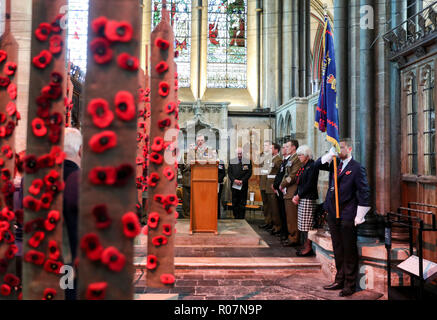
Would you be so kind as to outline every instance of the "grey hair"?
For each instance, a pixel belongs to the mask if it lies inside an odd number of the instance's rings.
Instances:
[[[64,152],[66,153],[67,157],[76,157],[78,154],[83,142],[82,134],[79,130],[75,128],[67,127],[64,132],[65,136],[64,137]]]
[[[305,145],[303,145],[298,148],[296,152],[298,156],[299,155],[303,155],[309,157],[311,159],[313,158],[313,154],[311,148],[309,146]]]

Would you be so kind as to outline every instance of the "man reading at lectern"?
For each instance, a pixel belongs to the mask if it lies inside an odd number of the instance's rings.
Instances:
[[[228,169],[228,176],[230,180],[232,197],[232,202],[233,214],[235,219],[245,219],[245,207],[247,202],[248,188],[248,182],[252,174],[252,164],[248,156],[243,158],[243,152],[242,148],[237,148],[237,158],[231,159]]]

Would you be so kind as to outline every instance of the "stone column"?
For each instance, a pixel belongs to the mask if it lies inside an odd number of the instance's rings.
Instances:
[[[283,21],[282,25],[283,31],[283,51],[283,72],[282,76],[283,104],[290,99],[292,95],[292,53],[293,49],[292,44],[292,22],[293,24],[292,15],[292,1],[285,1],[283,5]]]
[[[348,73],[348,50],[349,46],[348,37],[348,10],[349,0],[334,0],[334,37],[336,61],[337,89],[337,101],[339,113],[339,129],[340,137],[350,135],[350,127],[348,98],[349,92],[348,88],[349,84]]]
[[[261,60],[261,38],[262,40],[261,34],[262,30],[261,30],[262,8],[262,0],[256,0],[256,53],[257,75],[257,93],[256,104],[258,109],[261,108],[261,65],[262,67]]]
[[[305,47],[304,49],[305,53],[304,57],[306,66],[305,69],[305,97],[311,95],[312,91],[312,72],[311,68],[312,64],[311,51],[311,1],[305,1],[304,14],[305,42]]]
[[[277,105],[277,75],[276,77],[277,69],[277,61],[278,57],[277,50],[278,23],[277,18],[277,5],[276,1],[264,1],[263,18],[263,90],[263,106],[273,110]]]
[[[282,106],[283,97],[282,99],[283,89],[283,24],[282,26],[283,20],[283,0],[278,0],[277,3],[277,52],[278,56],[277,61],[277,67],[276,71],[277,77],[277,103],[276,107]]]
[[[291,18],[292,22],[291,27],[291,61],[291,97],[295,97],[299,95],[300,90],[299,73],[299,21],[298,0],[291,0]]]
[[[306,32],[305,23],[305,17],[304,12],[305,4],[305,0],[298,0],[298,30],[299,42],[298,47],[299,53],[299,57],[298,61],[299,65],[299,84],[300,82],[299,91],[299,96],[304,98],[305,94],[305,85],[306,75],[305,71],[306,67],[306,62],[305,53],[306,55],[305,46],[305,41],[306,37],[305,32]]]

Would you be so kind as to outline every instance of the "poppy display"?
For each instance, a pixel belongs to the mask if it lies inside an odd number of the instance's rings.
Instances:
[[[62,129],[60,125],[55,125],[51,124],[49,127],[49,131],[48,140],[49,140],[51,144],[57,144],[60,140],[62,132]]]
[[[159,247],[163,245],[166,245],[168,241],[166,237],[159,235],[161,236],[157,236],[152,239],[152,243],[157,247]]]
[[[155,194],[154,197],[154,201],[158,202],[162,204],[165,202],[165,198],[164,196],[159,194]]]
[[[5,253],[5,258],[9,260],[13,259],[18,252],[18,248],[15,244],[11,244],[8,248],[6,252]]]
[[[90,49],[93,54],[94,61],[98,64],[104,64],[108,63],[112,60],[113,56],[113,52],[111,48],[110,49],[110,45],[109,41],[104,38],[97,38],[90,42]]]
[[[2,63],[7,60],[8,55],[6,51],[2,50],[0,50],[0,63]]]
[[[156,173],[151,173],[148,179],[147,180],[148,185],[152,187],[156,187],[158,182],[159,182],[160,178],[158,174]]]
[[[55,163],[58,164],[62,164],[66,156],[66,155],[63,151],[59,146],[53,146],[50,152],[50,155],[55,159]]]
[[[37,117],[32,120],[32,130],[33,134],[37,137],[42,137],[46,135],[47,133],[47,127],[46,127],[43,119]]]
[[[127,53],[122,53],[118,56],[117,60],[117,64],[122,68],[129,71],[134,71],[138,70],[139,66],[139,63],[138,58],[135,57],[130,55]]]
[[[141,230],[141,226],[139,222],[138,217],[134,212],[128,212],[123,215],[121,220],[122,222],[124,235],[128,238],[134,238],[139,234]]]
[[[165,61],[163,61],[159,62],[155,67],[155,69],[159,74],[160,72],[160,74],[165,72],[168,71],[169,66],[168,65]]]
[[[52,288],[46,288],[43,293],[43,300],[53,300],[56,296],[56,290]]]
[[[171,102],[167,104],[165,108],[165,112],[168,114],[172,114],[176,109],[177,105],[175,104],[177,103]]]
[[[62,87],[58,85],[52,84],[51,84],[42,88],[41,93],[42,96],[52,100],[56,100],[60,98],[62,94]]]
[[[117,176],[117,172],[115,168],[111,167],[96,167],[92,169],[91,169],[89,173],[89,180],[92,184],[99,185],[112,185],[115,183]]]
[[[103,251],[103,247],[100,243],[100,241],[97,235],[93,233],[89,233],[84,236],[81,240],[80,246],[82,250],[86,253],[86,255],[91,261],[95,261],[100,260]]]
[[[28,250],[24,255],[24,261],[37,265],[43,265],[43,264],[45,260],[45,254],[41,252],[34,250]]]
[[[114,118],[113,112],[109,109],[109,105],[107,101],[103,99],[98,98],[90,101],[87,108],[88,113],[92,116],[94,125],[99,128],[105,128],[109,126],[112,122]]]
[[[158,37],[155,41],[155,45],[161,49],[162,50],[166,50],[168,49],[170,45],[169,41],[166,40]]]
[[[50,24],[48,23],[42,22],[35,31],[34,33],[36,38],[40,41],[47,41],[52,31],[52,28]]]
[[[15,83],[11,82],[7,88],[7,91],[11,100],[15,100],[17,97],[17,87]]]
[[[23,204],[24,208],[26,208],[35,212],[38,212],[40,209],[40,202],[39,200],[34,198],[31,196],[25,196],[23,200]]]
[[[6,75],[11,76],[13,76],[15,73],[17,68],[17,64],[13,62],[7,62],[4,67],[3,71]]]
[[[42,50],[41,53],[32,59],[32,62],[35,67],[40,69],[44,69],[50,64],[52,60],[52,56],[51,52],[47,50]]]
[[[96,223],[96,227],[99,229],[105,229],[107,228],[111,225],[112,221],[109,216],[108,211],[108,209],[106,205],[102,204],[103,205],[96,205],[92,210],[92,215],[94,216]]]
[[[44,270],[50,273],[58,274],[60,273],[60,269],[63,265],[64,264],[60,261],[55,260],[51,259],[47,259],[44,264]]]
[[[157,212],[153,212],[149,214],[147,226],[152,229],[156,229],[159,223],[160,216],[159,215]]]
[[[118,118],[124,121],[129,121],[135,118],[136,114],[136,108],[135,99],[133,95],[129,92],[127,91],[121,91],[116,94],[115,99],[116,114]]]
[[[58,171],[54,170],[50,170],[50,172],[44,177],[44,181],[45,185],[49,188],[58,181],[60,177],[60,173]]]
[[[121,253],[114,247],[113,248],[112,246],[107,248],[102,252],[101,257],[101,262],[107,266],[110,270],[115,272],[119,272],[124,268],[126,261],[126,260],[125,256]]]
[[[37,179],[33,180],[31,185],[28,190],[31,194],[36,196],[37,195],[41,192],[41,189],[44,185],[44,183],[42,179]]]
[[[59,246],[56,240],[49,240],[48,247],[49,259],[54,260],[58,260],[60,257],[61,256]]]
[[[116,186],[123,186],[130,181],[130,180],[134,175],[135,171],[133,167],[129,164],[122,164],[116,168],[116,180],[114,184]]]
[[[88,285],[86,293],[86,299],[89,300],[101,300],[105,299],[107,287],[108,286],[106,282],[95,282],[97,283],[92,283]]]
[[[104,131],[94,135],[89,141],[89,146],[92,151],[97,153],[101,153],[109,149],[114,148],[117,144],[117,135],[112,131]]]
[[[166,167],[165,169],[164,167],[163,173],[166,178],[170,181],[174,179],[175,175],[174,170],[170,167]]]
[[[108,20],[106,17],[102,16],[93,20],[91,24],[91,27],[94,33],[100,36],[104,37],[105,33],[105,28],[108,21]]]
[[[56,55],[62,52],[63,44],[63,38],[59,35],[53,35],[50,39],[49,44],[50,42],[49,51],[54,55]]]
[[[37,159],[38,164],[37,164],[39,168],[47,168],[52,167],[55,165],[55,161],[54,157],[50,154],[46,154],[41,156]]]
[[[33,248],[37,248],[44,239],[45,237],[45,233],[41,231],[36,231],[33,236],[28,240],[28,245],[32,247]]]
[[[147,269],[149,270],[153,270],[157,268],[157,262],[158,264],[157,257],[154,255],[148,255],[147,260]]]
[[[160,277],[161,282],[166,285],[169,285],[174,284],[175,280],[175,279],[174,275],[170,274],[162,274]]]
[[[162,137],[155,137],[153,143],[151,147],[152,151],[157,152],[159,152],[163,150],[164,146],[164,141]]]
[[[7,87],[8,87],[11,81],[10,80],[8,77],[0,76],[0,87],[6,88]]]
[[[172,194],[173,195],[168,195],[165,199],[165,203],[167,204],[174,205],[174,206],[178,205],[178,199],[176,195]]]
[[[47,231],[53,231],[55,228],[57,224],[57,223],[60,219],[60,212],[57,210],[51,210],[48,214],[46,219],[44,222],[44,226]]]
[[[20,280],[16,275],[9,273],[4,276],[4,282],[10,286],[12,287],[16,287],[20,284]]]
[[[133,28],[131,24],[129,22],[125,21],[121,21],[119,22],[114,20],[110,20],[106,23],[105,30],[105,36],[109,41],[114,42],[128,42],[132,40],[133,34]]]
[[[170,91],[170,87],[168,83],[164,81],[161,81],[159,84],[159,92],[158,90],[159,95],[163,97],[167,97]]]
[[[24,171],[29,174],[32,174],[38,171],[37,160],[37,158],[33,155],[26,155],[24,159]]]
[[[159,165],[162,164],[163,160],[163,156],[156,152],[152,152],[150,155],[149,159],[151,162]]]

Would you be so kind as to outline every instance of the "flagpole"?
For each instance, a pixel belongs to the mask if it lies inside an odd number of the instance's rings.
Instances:
[[[334,184],[335,196],[336,214],[336,218],[339,219],[340,219],[339,205],[338,190],[338,178],[337,161],[337,157],[334,156],[333,158],[334,164]]]

